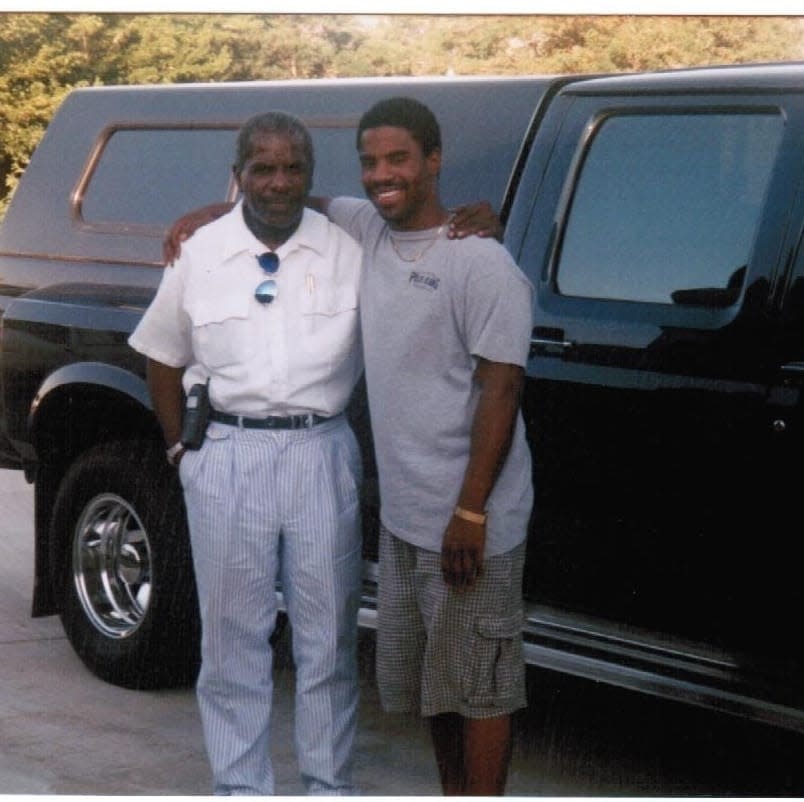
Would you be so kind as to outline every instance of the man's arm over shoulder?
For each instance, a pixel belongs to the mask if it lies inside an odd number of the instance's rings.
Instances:
[[[164,265],[172,264],[181,254],[181,246],[198,228],[211,222],[229,212],[235,206],[234,202],[222,202],[199,208],[187,213],[173,223],[163,241],[162,251]],[[489,203],[484,201],[457,207],[451,219],[448,236],[452,238],[459,239],[472,235],[502,239],[502,227],[499,219]],[[333,210],[333,201],[353,201],[364,206],[367,202],[354,198],[341,198],[335,199],[323,196],[309,196],[306,203],[308,207],[325,215],[334,222],[347,230],[358,240],[363,241],[359,231],[350,221],[350,217],[340,217],[345,213],[336,206]]]
[[[469,236],[477,236],[483,238],[492,238],[502,242],[504,232],[503,227],[498,215],[488,201],[480,201],[454,207],[451,211],[448,233],[449,239],[462,239]]]
[[[163,262],[166,266],[171,264],[181,255],[181,245],[199,228],[215,220],[229,212],[234,206],[234,202],[225,202],[210,205],[196,209],[182,216],[172,224],[162,243]]]

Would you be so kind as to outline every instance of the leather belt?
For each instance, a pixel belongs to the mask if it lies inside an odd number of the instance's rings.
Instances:
[[[275,416],[270,416],[263,418],[252,418],[230,414],[210,409],[210,420],[242,428],[261,429],[307,429],[333,418],[312,414],[304,414],[285,417]]]

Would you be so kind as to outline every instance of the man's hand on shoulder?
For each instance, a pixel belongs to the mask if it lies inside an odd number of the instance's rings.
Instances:
[[[485,238],[494,238],[501,242],[503,234],[503,228],[498,216],[490,204],[486,200],[453,208],[447,236],[451,239],[461,239],[473,235]]]
[[[211,222],[225,214],[233,208],[234,203],[228,202],[226,203],[213,204],[190,212],[174,222],[164,239],[162,244],[163,260],[165,265],[171,264],[180,256],[182,243],[190,237],[198,228]]]

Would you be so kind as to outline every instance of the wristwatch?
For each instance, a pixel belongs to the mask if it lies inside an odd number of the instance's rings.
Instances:
[[[171,446],[166,451],[166,456],[169,464],[175,467],[178,463],[177,457],[185,450],[185,446],[180,440]]]

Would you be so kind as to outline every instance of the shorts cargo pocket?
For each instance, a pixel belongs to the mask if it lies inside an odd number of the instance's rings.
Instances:
[[[471,633],[468,653],[463,674],[463,687],[466,701],[472,706],[504,706],[517,697],[523,680],[522,641],[522,616],[515,615],[504,618],[480,617],[476,619]]]

